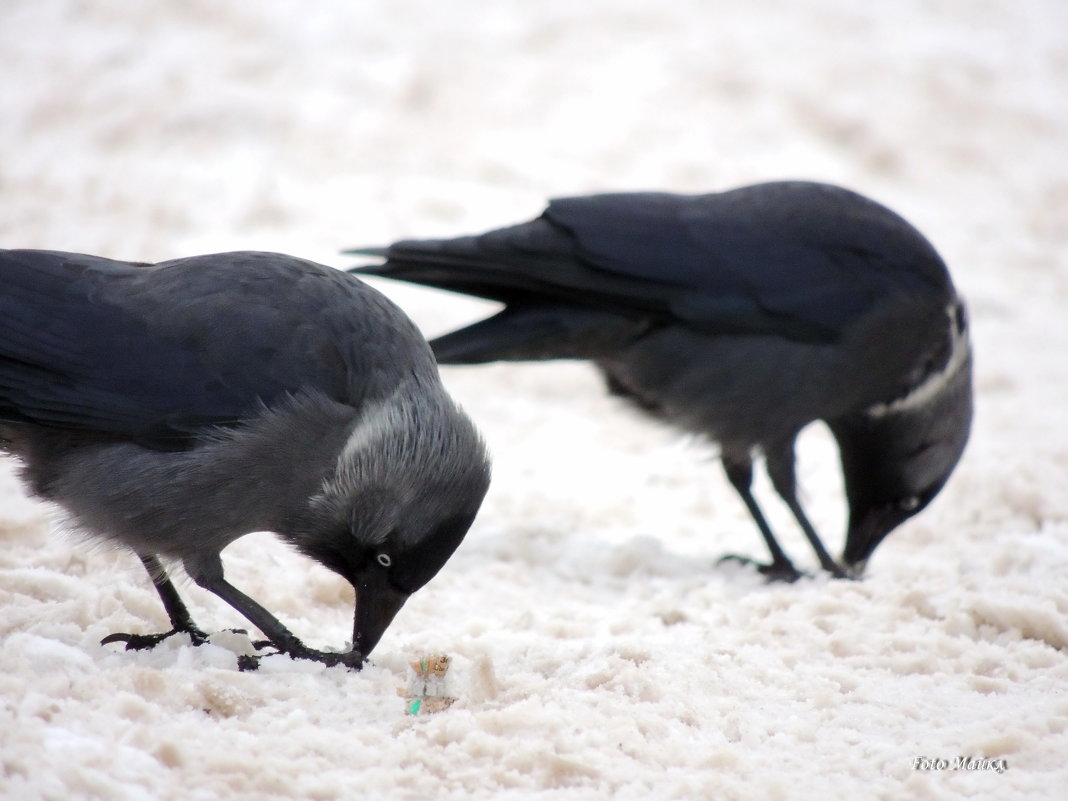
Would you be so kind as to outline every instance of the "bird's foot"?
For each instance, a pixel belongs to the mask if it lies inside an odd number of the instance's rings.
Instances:
[[[125,650],[151,650],[170,637],[181,634],[186,634],[190,638],[192,645],[199,646],[209,641],[209,635],[194,626],[185,628],[175,628],[163,633],[149,634],[114,633],[101,640],[101,646],[119,642],[125,643]]]
[[[859,578],[859,575],[831,560],[827,563],[822,565],[825,570],[830,573],[832,577],[838,579],[855,580]]]
[[[276,648],[273,652],[253,655],[241,655],[238,659],[238,666],[241,671],[254,671],[259,668],[261,661],[264,657],[279,654],[286,654],[291,658],[318,662],[328,667],[340,665],[355,671],[361,670],[366,661],[362,654],[354,650],[346,652],[327,652],[319,651],[306,647],[301,643],[282,649],[268,641],[265,645]],[[256,643],[257,650],[261,650],[261,643]]]
[[[209,642],[211,636],[193,625],[188,627],[177,627],[163,633],[151,634],[114,633],[101,640],[101,645],[105,645],[120,642],[125,643],[125,650],[151,650],[170,637],[182,634],[188,635],[193,646],[199,646]],[[258,651],[274,645],[268,640],[252,641],[252,647]],[[248,636],[247,629],[225,629],[228,632]]]
[[[727,562],[737,562],[742,564],[754,566],[760,574],[764,576],[768,583],[779,582],[792,583],[809,574],[798,571],[790,561],[774,561],[770,563],[761,563],[752,558],[734,554],[726,554],[718,560],[718,565]]]

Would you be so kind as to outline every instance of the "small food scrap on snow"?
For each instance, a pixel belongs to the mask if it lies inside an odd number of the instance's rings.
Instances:
[[[415,715],[436,713],[448,708],[457,699],[448,694],[446,676],[450,663],[450,658],[445,655],[423,657],[410,663],[413,673],[409,680],[407,690],[398,692],[406,698],[406,714]]]

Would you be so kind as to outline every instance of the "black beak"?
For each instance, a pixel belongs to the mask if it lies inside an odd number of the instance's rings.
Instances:
[[[394,588],[385,578],[381,571],[371,569],[352,582],[356,593],[353,636],[353,650],[365,659],[376,646],[395,616],[407,600],[409,595]]]

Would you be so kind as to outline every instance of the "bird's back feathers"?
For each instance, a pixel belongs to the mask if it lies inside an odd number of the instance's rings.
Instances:
[[[415,282],[517,305],[565,305],[660,322],[679,322],[698,332],[713,334],[768,334],[800,342],[828,343],[836,341],[846,327],[887,297],[912,293],[937,294],[947,303],[953,292],[944,264],[923,236],[894,212],[846,189],[820,184],[782,181],[713,194],[619,193],[553,200],[539,219],[484,234],[448,240],[405,240],[388,247],[350,251],[385,256],[386,263],[353,271]]]
[[[232,253],[183,259],[152,265],[134,265],[80,254],[0,250],[0,419],[126,437],[153,448],[182,449],[205,426],[234,424],[254,410],[309,387],[335,401],[355,405],[390,388],[376,386],[377,368],[414,358],[412,370],[433,371],[433,361],[422,340],[401,312],[351,276],[291,257],[261,253]],[[406,328],[414,335],[415,348],[398,350],[389,329]]]

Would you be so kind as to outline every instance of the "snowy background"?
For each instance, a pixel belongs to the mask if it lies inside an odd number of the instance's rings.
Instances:
[[[0,7],[0,243],[151,261],[228,249],[278,250],[345,267],[341,247],[471,232],[536,216],[547,197],[616,189],[715,190],[778,177],[840,182],[892,206],[923,230],[944,255],[972,309],[979,404],[973,439],[953,480],[932,507],[884,541],[861,584],[813,580],[767,587],[749,570],[715,565],[726,550],[764,556],[758,535],[706,446],[639,418],[605,395],[593,371],[579,364],[448,368],[444,379],[482,428],[495,456],[495,482],[470,536],[441,574],[405,607],[361,674],[273,658],[257,673],[237,672],[233,637],[196,649],[175,641],[152,653],[127,653],[97,643],[112,630],[158,631],[167,620],[140,567],[130,555],[84,544],[51,526],[46,510],[21,494],[11,461],[0,465],[0,796],[6,799],[661,798],[780,799],[1064,798],[1068,765],[1068,6],[1063,0],[860,3],[849,0],[682,0],[297,2],[5,0]],[[227,550],[228,575],[317,647],[341,647],[351,630],[351,588],[260,532]],[[808,507],[833,551],[840,550],[844,520],[834,447],[817,427],[802,439],[800,469]],[[453,708],[434,716],[404,716],[408,661],[434,651],[452,655]],[[447,295],[380,283],[430,335],[484,314],[487,306]],[[1005,758],[1006,772],[913,771],[919,756]],[[243,622],[224,603],[185,583],[196,620],[214,630]],[[814,560],[782,509],[767,501],[789,552],[809,568]]]

